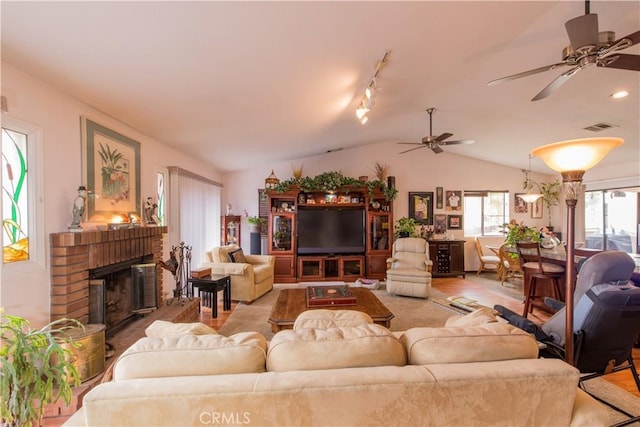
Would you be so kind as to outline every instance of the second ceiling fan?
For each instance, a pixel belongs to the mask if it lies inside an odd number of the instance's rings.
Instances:
[[[435,153],[440,153],[444,151],[441,147],[445,145],[468,144],[473,144],[475,140],[457,140],[445,141],[454,134],[448,133],[444,133],[437,136],[433,136],[432,123],[432,115],[436,108],[428,108],[427,111],[429,115],[429,135],[422,138],[422,142],[417,143],[399,142],[399,144],[408,145],[416,145],[418,146],[401,152],[398,154],[402,154],[422,148],[429,148]]]

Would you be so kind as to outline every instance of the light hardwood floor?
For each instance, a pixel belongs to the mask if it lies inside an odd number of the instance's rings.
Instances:
[[[487,306],[502,305],[516,312],[521,312],[523,308],[523,304],[516,300],[507,296],[490,290],[484,287],[460,278],[434,278],[432,282],[432,287],[450,296],[458,295],[462,295],[476,300],[480,303]],[[640,393],[637,388],[631,372],[627,370],[605,376],[604,378],[621,388],[640,397]],[[220,300],[218,310],[218,318],[211,318],[211,310],[204,308],[200,314],[200,321],[208,325],[217,330],[221,327],[236,307],[237,303],[233,302],[231,311],[224,311],[222,307],[222,303]],[[534,308],[534,312],[528,317],[533,321],[537,323],[542,323],[549,318],[549,314],[543,311]],[[640,348],[635,348],[633,352],[634,364],[640,368]]]

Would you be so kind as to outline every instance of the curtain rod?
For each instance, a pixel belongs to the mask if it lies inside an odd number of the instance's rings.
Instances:
[[[179,175],[187,176],[200,181],[222,188],[223,184],[205,177],[199,175],[187,170],[180,167],[174,166],[170,166],[166,169],[168,169],[169,173],[176,173]]]

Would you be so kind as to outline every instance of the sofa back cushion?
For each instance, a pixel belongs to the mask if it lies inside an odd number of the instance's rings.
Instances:
[[[147,337],[160,338],[174,336],[179,336],[188,334],[193,335],[200,335],[217,334],[216,330],[200,322],[188,323],[176,323],[160,320],[156,320],[144,330]]]
[[[238,245],[230,244],[230,245],[214,247],[211,252],[211,258],[212,262],[219,263],[227,263],[231,262],[229,257],[229,253],[233,252],[240,249]]]
[[[315,329],[305,328],[294,330],[284,330],[275,334],[270,343],[267,355],[267,370],[279,372],[301,370],[318,370],[355,367],[384,366],[402,366],[406,364],[406,355],[402,343],[387,329],[380,325],[374,324],[366,324],[353,327],[340,327],[325,329]]]
[[[160,338],[145,337],[140,339],[124,352],[115,363],[113,377],[115,381],[139,378],[147,378],[209,375],[265,372],[267,342],[264,336],[256,332],[244,332],[227,337],[215,334],[205,335],[185,335]]]
[[[369,315],[363,312],[354,310],[340,310],[318,309],[307,310],[298,315],[293,326],[294,330],[306,328],[319,329],[328,329],[338,327],[350,327],[368,324],[373,324],[373,321]]]
[[[426,327],[412,328],[403,333],[400,338],[406,348],[408,360],[408,364],[416,365],[462,363],[493,361],[534,358],[538,358],[538,346],[536,340],[529,334],[511,325],[502,323],[488,323],[480,326],[430,328]]]

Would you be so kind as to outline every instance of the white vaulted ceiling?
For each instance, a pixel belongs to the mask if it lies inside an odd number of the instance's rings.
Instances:
[[[2,60],[38,78],[159,141],[205,160],[221,171],[245,169],[255,165],[303,157],[334,149],[375,143],[418,142],[428,133],[427,107],[437,107],[433,120],[434,133],[452,132],[452,139],[475,139],[475,145],[445,147],[445,151],[518,167],[527,167],[529,150],[537,146],[561,140],[604,135],[625,138],[625,146],[612,152],[602,163],[607,166],[638,163],[640,155],[640,72],[592,67],[582,71],[548,98],[533,103],[529,100],[565,69],[553,70],[488,88],[488,80],[561,61],[561,49],[568,44],[564,22],[585,12],[583,1],[350,2],[2,2]],[[614,30],[618,38],[640,30],[640,3],[636,1],[591,1],[591,12],[599,15],[600,30]],[[379,93],[366,125],[359,124],[354,112],[385,48],[392,52],[378,80]],[[615,124],[615,128],[595,134],[582,128],[601,122]],[[625,87],[632,95],[615,102],[608,95]],[[432,160],[436,154],[420,149],[415,154]],[[624,53],[640,53],[639,44]]]

